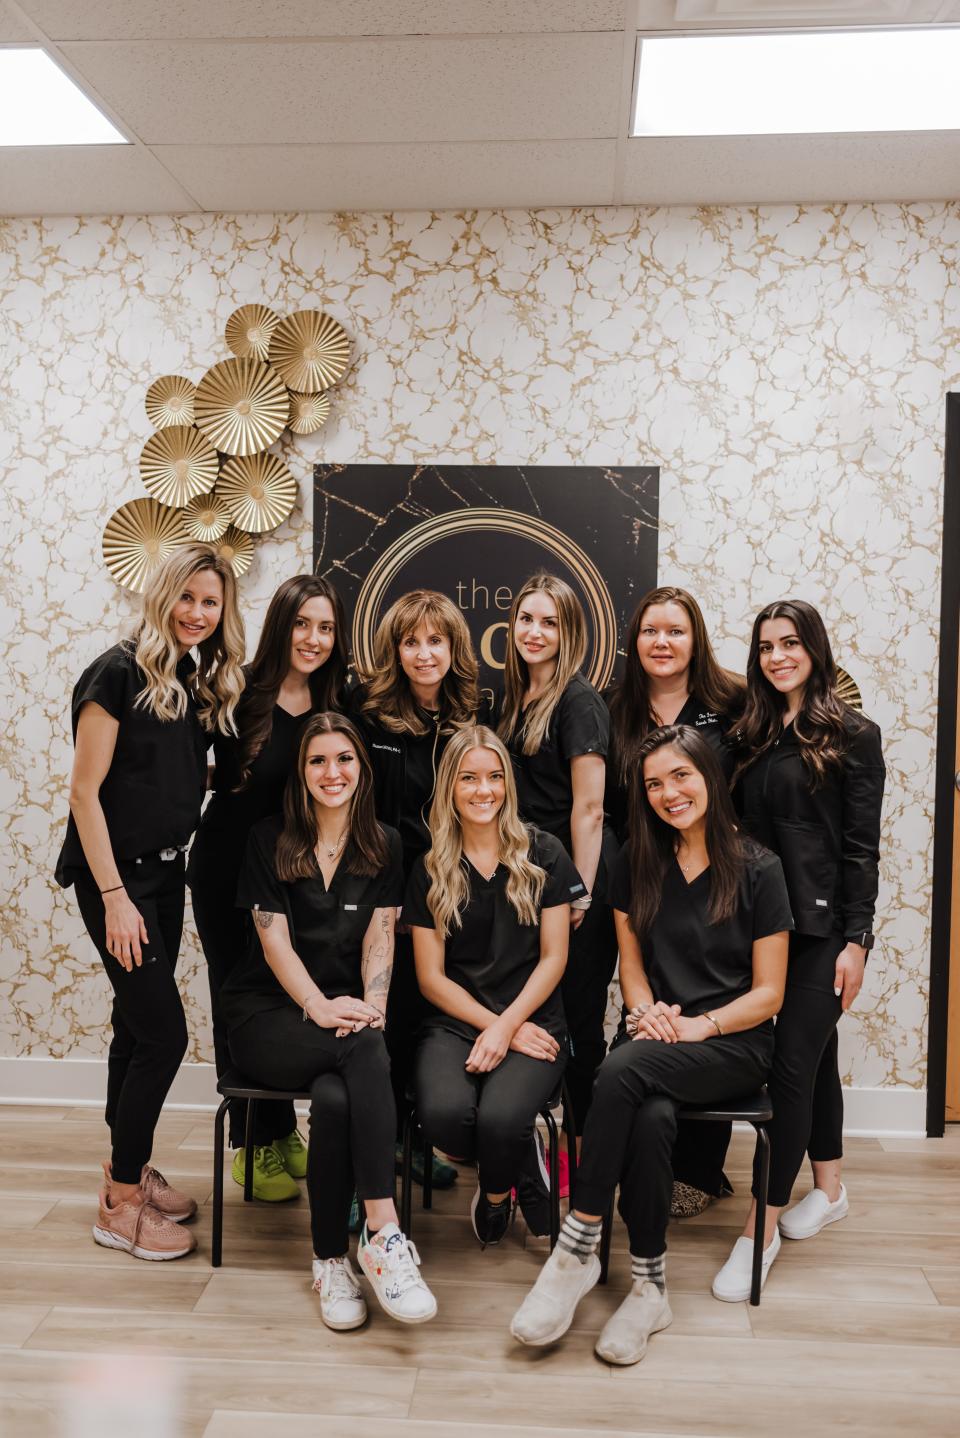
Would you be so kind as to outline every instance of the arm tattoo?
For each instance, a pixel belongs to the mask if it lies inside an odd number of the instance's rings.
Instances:
[[[367,988],[367,996],[383,994],[385,997],[389,990],[394,965],[390,964],[375,975],[371,979]]]
[[[276,916],[274,913],[262,911],[258,909],[253,909],[253,916],[256,927],[262,930],[268,929]]]

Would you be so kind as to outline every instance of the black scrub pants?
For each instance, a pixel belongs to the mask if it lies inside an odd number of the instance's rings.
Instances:
[[[387,1001],[385,1034],[391,1069],[391,1080],[398,1119],[397,1140],[401,1137],[400,1123],[408,1105],[407,1096],[413,1085],[415,1058],[422,1024],[429,1011],[417,981],[411,933],[398,930],[395,935],[394,968]]]
[[[220,991],[236,965],[245,954],[250,943],[258,941],[253,933],[249,913],[235,906],[238,873],[232,870],[213,873],[204,864],[191,882],[193,915],[207,965],[210,995],[215,1064],[218,1080],[231,1068],[226,1022],[220,1007]],[[296,1127],[294,1104],[283,1102],[257,1102],[253,1138],[255,1146],[267,1145],[291,1133]],[[244,1147],[247,1101],[232,1099],[228,1108],[230,1146],[235,1149]]]
[[[112,1177],[120,1183],[136,1184],[151,1157],[155,1130],[164,1101],[188,1047],[187,1025],[175,975],[182,931],[185,896],[184,859],[181,853],[168,862],[155,855],[117,866],[130,898],[143,917],[149,940],[142,948],[142,964],[129,972],[107,951],[104,902],[92,875],[84,874],[74,881],[77,901],[85,927],[98,952],[114,992],[112,1011],[113,1036],[109,1050],[105,1118],[112,1135]]]
[[[570,1054],[566,1075],[578,1134],[583,1133],[597,1071],[604,1060],[607,1047],[604,1028],[610,986],[616,965],[618,948],[612,909],[605,898],[607,879],[611,861],[611,837],[605,834],[598,873],[594,885],[595,897],[580,926],[571,932],[567,963],[561,984],[561,992],[568,1029]]]
[[[417,1050],[415,1064],[416,1109],[424,1134],[434,1146],[478,1164],[480,1188],[486,1193],[504,1193],[515,1187],[522,1172],[529,1167],[535,1117],[557,1092],[564,1075],[565,1055],[563,1047],[553,1063],[510,1050],[494,1070],[481,1074],[468,1073],[464,1066],[475,1041],[435,1026],[426,1031]]]
[[[291,1007],[266,1011],[250,1018],[229,1033],[229,1048],[234,1061],[244,1072],[267,1086],[310,1091],[310,1130],[306,1175],[314,1250],[317,1258],[339,1257],[347,1253],[349,1216],[354,1190],[361,1201],[394,1197],[394,1140],[396,1123],[386,1046],[381,1032],[366,1028],[337,1040],[335,1030],[320,1028]]]
[[[619,1210],[627,1226],[631,1255],[655,1258],[665,1251],[673,1178],[672,1155],[677,1129],[677,1110],[681,1105],[733,1099],[754,1093],[767,1076],[772,1050],[772,1035],[751,1031],[697,1042],[668,1044],[658,1040],[626,1040],[615,1046],[599,1070],[584,1135],[573,1198],[574,1207],[582,1213],[603,1215],[609,1210],[616,1188],[620,1184]]]
[[[828,1161],[842,1157],[843,1096],[838,1067],[837,1025],[842,1012],[841,999],[834,994],[835,962],[847,940],[837,933],[824,938],[795,934],[791,934],[785,1000],[776,1021],[774,1056],[768,1084],[774,1115],[768,1130],[772,1150],[768,1202],[780,1208],[787,1204],[806,1152],[812,1161]],[[759,1175],[754,1171],[754,1196]]]

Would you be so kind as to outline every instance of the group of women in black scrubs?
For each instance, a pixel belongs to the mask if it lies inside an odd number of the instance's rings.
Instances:
[[[156,867],[183,904],[183,849],[199,814],[207,744],[214,742],[214,794],[201,821],[188,874],[210,976],[218,1072],[231,1062],[262,1083],[311,1091],[311,1142],[306,1154],[289,1107],[264,1105],[256,1140],[255,1192],[268,1199],[290,1196],[306,1174],[322,1317],[332,1328],[358,1327],[367,1311],[346,1251],[351,1196],[366,1217],[357,1257],[382,1307],[403,1322],[422,1322],[437,1309],[392,1205],[398,1106],[412,1102],[427,1138],[458,1161],[477,1165],[472,1226],[485,1246],[503,1238],[516,1196],[533,1232],[545,1231],[547,1182],[534,1121],[567,1076],[583,1151],[575,1195],[558,1247],[512,1326],[521,1342],[554,1342],[594,1277],[599,1221],[619,1183],[635,1271],[631,1298],[597,1348],[611,1362],[636,1362],[650,1332],[670,1321],[661,1263],[668,1212],[689,1212],[723,1190],[724,1129],[701,1145],[675,1121],[680,1104],[737,1097],[769,1078],[776,1113],[766,1273],[779,1245],[776,1223],[806,1151],[814,1164],[815,1193],[780,1218],[782,1232],[801,1238],[844,1215],[835,1023],[857,992],[871,939],[883,770],[877,729],[837,698],[835,667],[820,616],[801,600],[768,607],[755,622],[745,685],[717,665],[696,600],[680,589],[655,589],[641,602],[627,635],[625,677],[604,697],[579,672],[586,650],[584,616],[569,586],[550,574],[535,574],[515,596],[498,722],[479,698],[477,665],[462,612],[442,595],[421,590],[397,600],[379,624],[371,672],[347,684],[344,621],[334,589],[312,575],[290,580],[273,597],[253,664],[241,672],[242,634],[232,585],[202,546],[160,572],[144,602],[168,648],[159,662],[140,637],[116,648],[125,669],[126,699],[105,698],[87,670],[73,694],[77,756],[61,881],[71,881],[116,993],[108,1118],[114,1141],[95,1237],[142,1257],[175,1257],[192,1247],[180,1225],[196,1208],[148,1166],[154,1125],[185,1045],[183,1024],[161,1063],[148,1011],[130,1028],[134,929],[154,925],[137,906],[138,880]],[[158,792],[149,811],[171,817],[141,834],[119,801],[134,775]],[[615,1049],[604,1059],[603,1019],[619,950],[624,1011]],[[738,1298],[744,1285],[743,1239],[714,1283],[717,1297]],[[115,747],[89,749],[103,712],[112,720]],[[180,922],[165,937],[165,966],[171,990]],[[141,1075],[121,1105],[120,1075]],[[175,734],[181,768],[168,761]]]

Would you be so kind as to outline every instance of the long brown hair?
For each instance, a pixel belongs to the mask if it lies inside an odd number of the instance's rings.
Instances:
[[[313,716],[305,726],[299,750],[296,771],[288,780],[284,797],[284,826],[276,847],[275,865],[277,876],[283,882],[316,877],[320,872],[316,854],[319,832],[314,804],[304,779],[310,741],[319,736],[327,734],[341,735],[356,752],[360,770],[359,782],[350,802],[348,851],[342,860],[352,874],[371,876],[383,869],[389,857],[385,835],[375,816],[372,767],[359,733],[350,720],[338,713],[325,712]]]
[[[528,596],[541,591],[553,600],[557,610],[559,644],[556,669],[544,692],[526,707],[521,734],[523,754],[537,754],[546,736],[553,713],[564,691],[583,663],[586,652],[586,623],[582,607],[574,592],[564,580],[545,572],[540,572],[531,576],[518,592],[509,613],[504,680],[504,705],[497,733],[508,745],[514,736],[521,714],[524,695],[529,682],[529,668],[516,647],[515,632],[518,614]]]
[[[289,671],[294,624],[302,604],[317,597],[328,600],[333,610],[335,628],[334,645],[325,663],[308,677],[312,710],[335,711],[340,707],[347,671],[347,653],[343,605],[335,589],[325,578],[313,574],[290,577],[279,586],[270,600],[255,655],[246,672],[246,685],[238,725],[240,740],[240,789],[247,784],[252,764],[270,737],[273,724],[273,713],[281,686]]]
[[[638,770],[637,781],[631,785],[628,849],[631,890],[629,920],[641,943],[660,909],[664,881],[669,865],[674,862],[679,832],[656,814],[647,796],[643,774],[644,761],[654,752],[668,746],[678,750],[703,777],[707,791],[705,840],[709,861],[709,921],[714,924],[728,920],[736,912],[739,883],[745,862],[744,841],[736,831],[736,815],[720,763],[712,746],[690,725],[658,727],[637,747]]]
[[[692,647],[687,690],[705,707],[720,715],[739,716],[745,701],[745,690],[742,680],[720,666],[715,656],[700,606],[688,591],[674,586],[662,586],[648,591],[640,601],[631,618],[624,643],[626,659],[623,675],[610,696],[611,750],[617,780],[626,789],[638,772],[638,751],[644,738],[661,723],[651,705],[649,677],[640,660],[638,642],[646,611],[654,605],[676,603],[687,613],[692,633]]]
[[[458,727],[475,722],[479,703],[479,670],[468,627],[461,611],[447,596],[435,591],[420,589],[401,596],[384,614],[376,630],[373,645],[373,663],[369,671],[361,676],[366,688],[360,710],[391,732],[422,736],[430,731],[420,714],[407,677],[400,662],[400,644],[423,624],[433,626],[447,638],[451,652],[451,665],[440,687],[440,729],[448,734]]]
[[[747,701],[738,732],[738,763],[733,782],[780,738],[787,701],[762,674],[759,651],[762,624],[770,619],[786,619],[792,624],[813,665],[793,727],[812,788],[820,786],[831,768],[840,768],[852,735],[862,729],[865,720],[837,694],[837,669],[828,636],[820,613],[807,601],[795,599],[772,602],[758,613],[751,636],[747,668]]]

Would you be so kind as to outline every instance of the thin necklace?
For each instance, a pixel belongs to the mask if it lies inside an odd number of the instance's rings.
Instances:
[[[336,843],[334,847],[329,847],[324,839],[319,838],[318,842],[319,846],[323,849],[329,859],[334,859],[343,847],[345,843],[348,831],[345,829]]]

